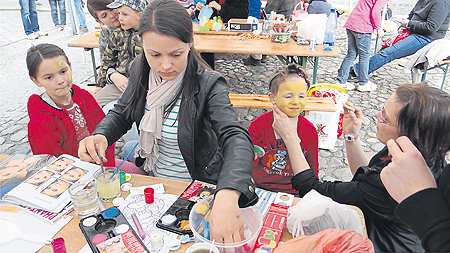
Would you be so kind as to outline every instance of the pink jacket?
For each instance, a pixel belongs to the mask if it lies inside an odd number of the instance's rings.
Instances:
[[[344,28],[360,33],[373,33],[377,29],[381,27],[381,12],[384,6],[389,0],[359,0],[357,4],[351,13],[344,26]]]

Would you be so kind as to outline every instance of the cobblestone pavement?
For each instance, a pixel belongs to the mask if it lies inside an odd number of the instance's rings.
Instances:
[[[0,77],[0,153],[10,154],[31,152],[27,140],[27,126],[28,118],[26,108],[26,103],[29,96],[34,93],[40,93],[44,91],[32,83],[27,74],[25,60],[26,50],[33,44],[46,42],[56,44],[63,48],[72,64],[74,76],[74,83],[90,83],[94,82],[90,58],[90,54],[78,48],[69,48],[66,44],[77,36],[66,37],[63,32],[56,31],[53,26],[48,8],[48,3],[43,2],[38,11],[41,30],[49,32],[49,36],[40,38],[35,41],[26,40],[20,20],[20,11],[16,8],[18,4],[12,0],[1,0],[0,5]],[[399,84],[411,82],[410,75],[398,64],[404,64],[408,59],[400,59],[387,64],[370,76],[372,81],[378,84],[378,90],[370,92],[349,91],[350,101],[362,108],[365,116],[360,134],[366,154],[370,157],[385,146],[376,139],[375,112],[381,109],[385,101],[395,90]],[[269,62],[261,66],[244,66],[241,60],[249,55],[217,54],[216,59],[216,70],[223,74],[228,81],[230,93],[260,94],[268,94],[267,82],[271,72],[278,66],[282,64],[276,57],[269,57]],[[324,180],[343,180],[347,181],[352,178],[346,158],[343,137],[337,140],[334,150],[319,150],[320,175]],[[345,14],[338,18],[338,25],[336,45],[340,47],[342,53],[337,57],[320,58],[318,74],[318,82],[333,82],[337,75],[337,71],[346,53],[347,41],[345,31],[342,27],[349,14]],[[247,109],[237,108],[236,111],[239,119],[245,127],[249,127],[250,122],[267,110],[259,109]],[[394,15],[401,14],[408,14],[416,2],[411,0],[402,1],[398,0],[392,0],[394,7]],[[432,85],[439,87],[442,79],[442,72],[435,70],[427,73],[427,81]],[[92,31],[96,21],[86,13],[88,28]],[[119,140],[116,145],[116,155],[120,155],[122,144]],[[347,4],[344,0],[329,0],[333,3]],[[448,91],[450,87],[447,80],[444,89]],[[100,59],[96,49],[96,59]],[[375,44],[373,39],[372,50]]]

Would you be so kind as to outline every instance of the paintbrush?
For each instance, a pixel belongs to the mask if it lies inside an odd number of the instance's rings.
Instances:
[[[97,151],[98,155],[100,158],[100,164],[103,175],[106,175],[105,170],[103,164],[103,159],[100,154],[100,151],[98,147],[98,143],[97,145]]]

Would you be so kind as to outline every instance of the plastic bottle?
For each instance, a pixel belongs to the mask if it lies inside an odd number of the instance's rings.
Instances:
[[[323,49],[329,51],[333,49],[334,48],[336,31],[336,21],[337,21],[335,9],[331,9],[331,11],[326,24],[326,28],[325,32],[323,45]]]

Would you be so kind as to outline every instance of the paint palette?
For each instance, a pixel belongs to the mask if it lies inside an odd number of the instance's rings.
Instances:
[[[214,194],[216,186],[215,185],[195,180],[189,185],[175,202],[170,207],[157,222],[156,225],[159,228],[167,230],[171,232],[176,233],[182,235],[187,234],[191,236],[193,235],[189,225],[189,217],[190,211],[194,205],[199,201],[205,198]]]
[[[80,220],[79,226],[87,241],[92,251],[97,253],[104,252],[130,252],[134,253],[147,252],[149,251],[118,208],[113,207],[94,215],[89,216]]]

